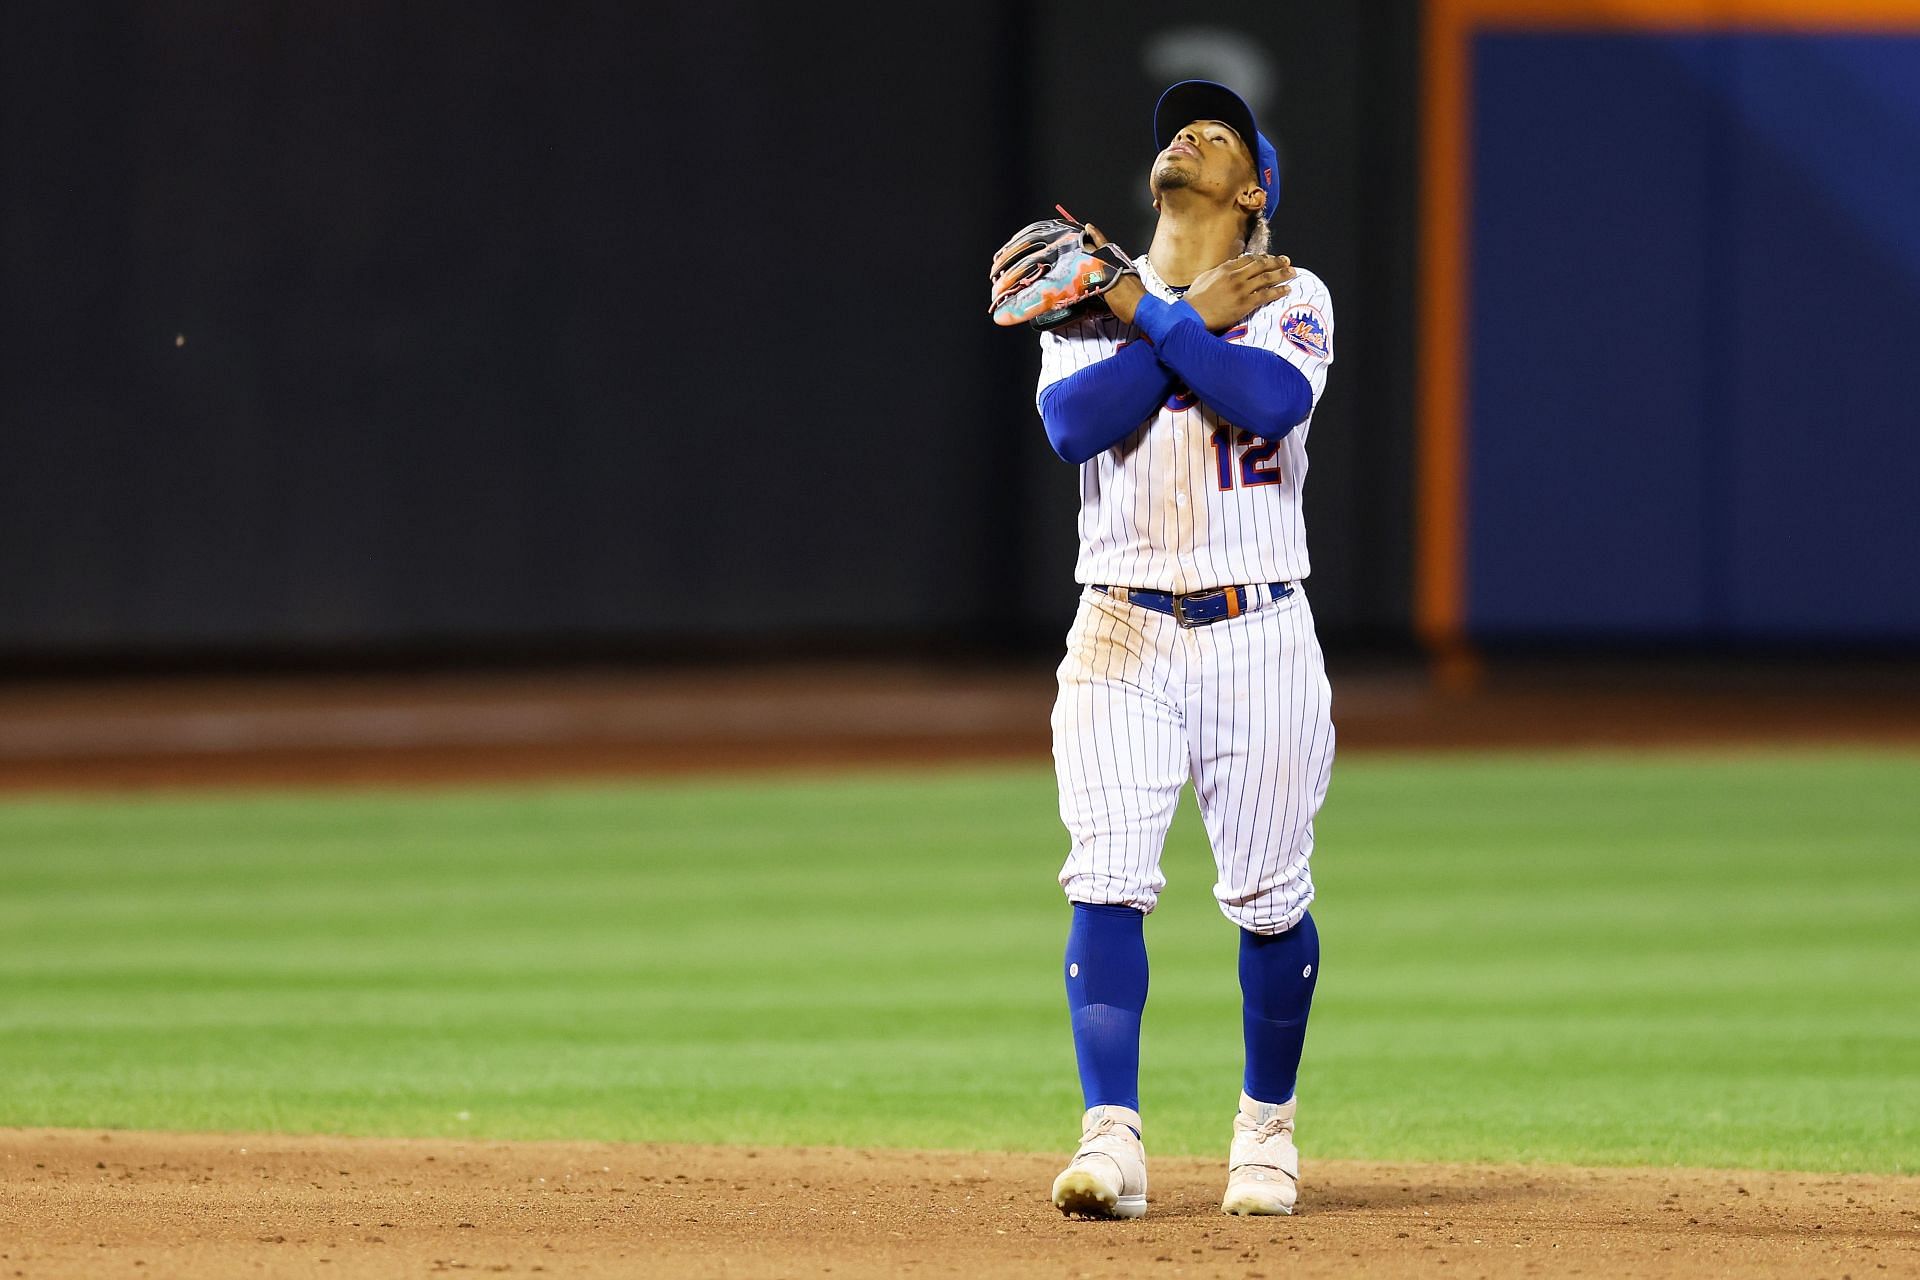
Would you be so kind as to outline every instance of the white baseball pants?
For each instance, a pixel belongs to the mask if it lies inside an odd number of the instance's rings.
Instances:
[[[1070,900],[1152,911],[1166,882],[1160,866],[1164,842],[1184,784],[1191,778],[1217,867],[1215,895],[1224,914],[1238,926],[1265,935],[1296,925],[1314,896],[1309,864],[1314,841],[1313,821],[1325,797],[1334,750],[1330,689],[1305,592],[1297,583],[1289,596],[1233,618],[1184,629],[1171,617],[1085,588],[1060,667],[1052,727],[1061,814],[1073,843],[1059,879]]]

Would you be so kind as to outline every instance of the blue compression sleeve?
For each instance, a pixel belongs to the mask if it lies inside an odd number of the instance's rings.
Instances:
[[[1172,379],[1147,342],[1132,342],[1120,348],[1114,355],[1078,370],[1046,388],[1040,398],[1040,410],[1050,443],[1062,460],[1082,464],[1137,430],[1171,391]]]
[[[1144,913],[1127,906],[1075,903],[1066,953],[1066,983],[1076,1055],[1086,1108],[1112,1104],[1139,1111],[1138,1084],[1141,1020],[1148,993],[1148,963],[1143,931]]]
[[[1152,340],[1159,361],[1174,371],[1219,417],[1268,440],[1282,438],[1311,413],[1313,405],[1311,383],[1291,362],[1267,350],[1235,344],[1209,332],[1197,312],[1185,301],[1171,303],[1149,295],[1139,301],[1134,322]]]
[[[1318,975],[1320,951],[1317,928],[1309,912],[1291,930],[1275,935],[1261,935],[1242,930],[1238,971],[1243,993],[1243,1028],[1246,1057],[1244,1091],[1259,1102],[1284,1103],[1293,1097],[1311,1003]]]

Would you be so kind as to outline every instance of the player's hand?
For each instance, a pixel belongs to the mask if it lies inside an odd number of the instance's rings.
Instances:
[[[1201,273],[1193,282],[1184,298],[1199,314],[1210,331],[1220,333],[1238,324],[1258,308],[1288,295],[1291,281],[1297,273],[1286,255],[1244,255]]]
[[[1124,323],[1132,324],[1138,303],[1145,293],[1144,287],[1136,276],[1127,274],[1103,295],[1100,299],[1114,315]],[[1086,223],[1084,228],[1096,249],[1111,242],[1094,224]]]

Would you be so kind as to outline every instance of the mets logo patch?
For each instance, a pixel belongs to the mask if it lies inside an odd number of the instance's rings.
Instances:
[[[1324,360],[1330,357],[1329,336],[1325,322],[1320,312],[1311,305],[1299,304],[1286,311],[1280,320],[1280,331],[1287,341],[1302,351]]]

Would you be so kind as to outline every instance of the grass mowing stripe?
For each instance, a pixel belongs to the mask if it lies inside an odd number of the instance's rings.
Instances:
[[[548,1137],[934,1145],[1053,1150],[1071,1142],[1079,1107],[1057,970],[1067,915],[1053,881],[1064,843],[1046,770],[1004,770],[410,793],[7,801],[0,817],[0,1123]],[[1311,1156],[1693,1163],[1912,1172],[1920,1167],[1920,989],[1911,973],[1920,922],[1920,757],[1814,752],[1741,756],[1360,757],[1339,764],[1315,859],[1326,953],[1303,1081],[1302,1140]],[[1240,1051],[1233,931],[1210,902],[1211,863],[1189,802],[1168,845],[1169,894],[1148,926],[1154,967],[1142,1086],[1154,1151],[1216,1153],[1237,1087]]]

